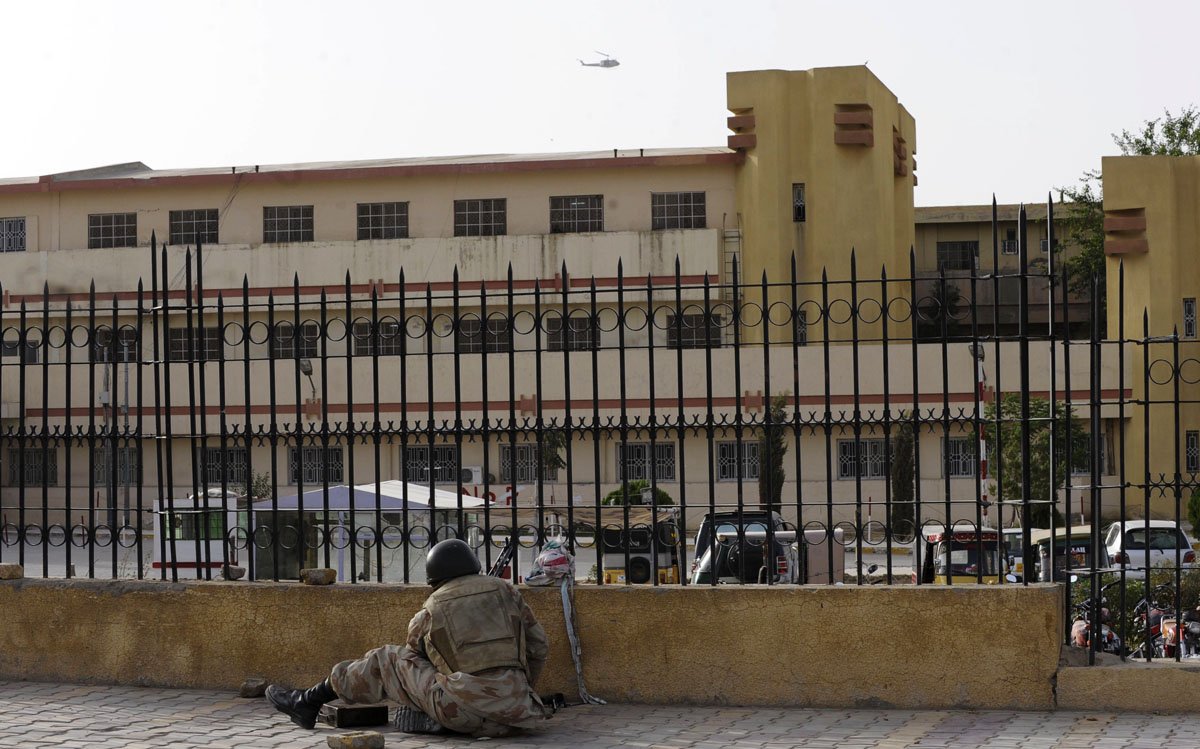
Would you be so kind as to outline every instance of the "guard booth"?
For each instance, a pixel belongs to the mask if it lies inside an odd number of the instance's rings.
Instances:
[[[243,559],[245,551],[237,548],[240,544],[226,542],[244,533],[247,523],[246,497],[242,495],[215,488],[203,494],[167,501],[155,500],[153,520],[153,549],[152,568],[174,570],[178,572],[201,569],[222,570],[227,558],[229,565],[236,565]]]

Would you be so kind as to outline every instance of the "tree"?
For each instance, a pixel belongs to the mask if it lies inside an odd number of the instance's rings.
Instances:
[[[913,426],[902,413],[898,431],[891,443],[892,450],[890,471],[891,491],[891,512],[889,520],[893,533],[908,528],[914,532],[916,528],[910,528],[915,519],[914,492],[915,474],[914,470],[915,444]]]
[[[651,503],[643,499],[643,492],[651,486],[647,480],[635,480],[628,482],[627,486],[619,487],[611,492],[602,499],[601,504],[606,506],[635,505],[650,505]],[[664,490],[656,487],[654,493],[655,502],[658,506],[673,505],[673,499]]]
[[[770,400],[763,430],[759,440],[760,471],[758,481],[760,506],[769,511],[780,511],[782,504],[782,491],[786,477],[783,460],[787,452],[786,433],[787,428],[786,395],[777,395]]]
[[[569,438],[567,432],[562,429],[545,429],[543,433],[538,455],[542,476],[553,475],[555,471],[566,467],[566,463],[562,455],[562,451],[565,447]]]
[[[997,435],[995,400],[986,404],[984,431],[987,443],[989,474],[999,479],[1003,493],[998,495],[994,478],[990,492],[1002,501],[1020,503],[1027,495],[1030,501],[1030,525],[1036,528],[1048,528],[1050,524],[1050,509],[1055,506],[1057,490],[1069,476],[1073,466],[1088,466],[1090,453],[1089,435],[1083,428],[1081,418],[1072,412],[1070,420],[1070,439],[1066,438],[1068,412],[1062,403],[1055,403],[1053,412],[1054,436],[1057,440],[1055,463],[1056,487],[1050,483],[1052,425],[1050,419],[1051,410],[1049,400],[1030,397],[1030,420],[1026,423],[1021,421],[1021,399],[1019,394],[1005,394],[1000,401],[1001,421]],[[1029,429],[1030,488],[1026,493],[1022,484],[1022,427]],[[1054,509],[1056,522],[1061,522],[1061,513]]]
[[[1065,261],[1071,280],[1070,291],[1087,296],[1091,295],[1091,280],[1094,275],[1103,281],[1106,267],[1104,248],[1102,176],[1099,172],[1088,170],[1082,175],[1077,186],[1059,188],[1061,203],[1065,203],[1061,222],[1065,243],[1078,248],[1078,253]],[[1112,136],[1122,155],[1156,155],[1179,156],[1200,154],[1200,109],[1193,105],[1184,108],[1176,115],[1164,109],[1164,117],[1147,120],[1136,133],[1125,130]],[[1104,286],[1100,285],[1102,326],[1104,318]]]

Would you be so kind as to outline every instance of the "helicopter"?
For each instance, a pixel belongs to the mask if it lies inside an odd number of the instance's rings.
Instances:
[[[579,61],[581,66],[585,66],[605,68],[611,68],[619,66],[620,62],[604,52],[599,51],[595,51],[596,54],[602,55],[604,59],[597,62],[584,62],[581,58]]]

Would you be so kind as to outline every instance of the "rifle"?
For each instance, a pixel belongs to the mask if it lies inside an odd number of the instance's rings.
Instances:
[[[504,569],[509,566],[517,550],[517,545],[514,538],[510,537],[507,541],[488,572],[489,576],[497,577],[501,577]]]

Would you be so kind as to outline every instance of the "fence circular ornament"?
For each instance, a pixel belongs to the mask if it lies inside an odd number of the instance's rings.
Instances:
[[[226,542],[229,548],[240,551],[247,549],[250,543],[250,536],[246,528],[239,526],[238,527],[230,528],[226,534]]]
[[[328,543],[330,543],[333,535],[331,531],[337,528],[327,530],[318,526],[310,524],[309,527],[313,534],[313,539],[310,541],[306,538],[303,543],[304,549],[318,549],[322,548]]]
[[[789,303],[779,301],[771,303],[767,309],[767,319],[770,324],[779,327],[785,327],[792,323],[795,318],[795,312]]]
[[[838,325],[849,323],[856,313],[850,301],[846,299],[839,298],[830,300],[828,306],[828,316],[830,322]]]
[[[222,332],[222,337],[223,341],[226,346],[235,347],[240,345],[245,339],[245,330],[242,324],[237,322],[226,322],[223,327]]]
[[[270,337],[270,328],[266,322],[262,321],[256,321],[251,323],[248,329],[248,336],[251,343],[258,345],[266,344]]]
[[[915,524],[910,519],[901,519],[892,523],[891,532],[891,539],[894,544],[903,545],[907,545],[912,543],[915,537]]]
[[[47,528],[47,543],[53,547],[61,547],[66,544],[68,535],[67,529],[62,524],[53,524]]]
[[[351,329],[343,318],[339,317],[328,318],[324,326],[316,321],[306,320],[301,330],[301,337],[308,342],[320,340],[323,332],[326,341],[334,341],[339,342],[347,339],[350,335]],[[312,326],[317,328],[317,336],[313,337],[307,332]]]
[[[593,524],[585,522],[581,522],[576,524],[572,540],[577,548],[593,548],[598,544],[596,528]],[[592,540],[584,540],[588,538]]]
[[[418,549],[429,548],[432,544],[431,532],[430,528],[424,525],[419,524],[410,526],[407,540],[413,548]]]
[[[523,548],[532,549],[542,544],[542,537],[537,528],[529,523],[518,527],[518,543]],[[525,540],[528,535],[529,541]]]
[[[806,540],[810,532],[814,532],[817,537],[815,541],[806,541],[806,545],[811,546],[820,546],[825,544],[829,538],[830,534],[826,525],[817,521],[809,521],[804,526],[804,533]]]
[[[859,299],[857,312],[860,322],[867,324],[873,324],[881,319],[884,314],[884,310],[879,300],[873,298]]]
[[[900,323],[910,321],[913,315],[913,308],[910,300],[906,297],[894,297],[889,300],[886,307],[887,315],[889,321]]]
[[[514,313],[510,323],[504,327],[506,330],[514,332],[520,335],[528,335],[536,330],[539,322],[537,317],[531,312],[526,310],[521,310]],[[493,312],[488,315],[489,322],[494,319],[505,320],[505,313]]]
[[[68,337],[66,329],[60,325],[54,325],[49,328],[47,332],[47,345],[51,348],[60,349],[66,346]]]
[[[405,544],[405,534],[402,527],[394,525],[387,525],[382,529],[381,534],[382,539],[381,544],[384,548],[391,550],[396,550]]]
[[[679,542],[680,538],[680,529],[678,524],[674,521],[665,521],[657,523],[656,534],[658,544],[668,547],[676,546]]]
[[[766,525],[760,522],[753,522],[745,525],[743,533],[739,533],[739,537],[744,540],[749,546],[762,546],[766,544],[766,537],[767,529]],[[763,538],[750,538],[749,534],[756,534],[760,533],[764,534]]]
[[[640,307],[628,307],[623,311],[622,318],[623,325],[627,331],[639,332],[647,327],[649,323],[649,319],[646,312]]]
[[[254,546],[262,550],[270,548],[273,544],[273,533],[271,528],[266,525],[260,525],[254,530],[253,537]]]
[[[863,525],[863,535],[864,543],[872,545],[877,545],[887,541],[887,531],[886,527],[882,522],[872,520]]]
[[[1178,376],[1183,383],[1192,385],[1200,383],[1200,360],[1193,358],[1188,358],[1180,361],[1178,369]]]
[[[29,524],[25,526],[23,537],[25,545],[36,547],[41,545],[43,538],[43,532],[41,526],[34,524]]]
[[[113,536],[112,529],[107,525],[103,524],[96,526],[93,530],[93,542],[95,546],[102,547],[107,547],[113,543]]]
[[[72,526],[70,530],[71,545],[77,548],[84,548],[89,544],[91,536],[90,529],[85,525],[81,523]]]
[[[288,525],[278,530],[277,536],[279,548],[286,550],[293,550],[299,547],[300,539],[300,535],[298,529],[294,526]]]
[[[141,533],[131,525],[126,524],[118,528],[117,535],[117,544],[122,548],[128,549],[136,546]]]
[[[503,525],[494,525],[486,532],[487,541],[490,545],[496,548],[503,548],[509,541],[512,537],[512,532],[509,526]]]
[[[755,302],[743,302],[739,307],[739,319],[742,325],[749,327],[758,327],[762,325],[764,314],[763,307],[759,304]]]
[[[377,541],[375,529],[369,526],[360,526],[356,529],[354,542],[356,547],[364,550],[368,550],[374,547]]]
[[[858,530],[854,523],[850,521],[842,521],[835,524],[834,529],[842,531],[842,540],[838,542],[841,546],[847,547],[855,544],[858,536]],[[834,538],[836,541],[836,532]]]
[[[460,537],[456,526],[448,524],[441,524],[435,530],[435,542],[456,539]]]
[[[472,524],[465,527],[466,534],[465,541],[471,549],[476,550],[480,549],[485,543],[483,532],[483,528],[479,525]]]
[[[339,550],[344,550],[349,547],[354,541],[349,529],[345,526],[339,525],[330,528],[326,533],[317,528],[318,534],[318,545],[324,545],[319,543],[324,535],[328,539],[328,545],[333,548]]]

